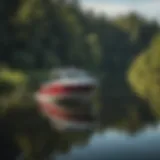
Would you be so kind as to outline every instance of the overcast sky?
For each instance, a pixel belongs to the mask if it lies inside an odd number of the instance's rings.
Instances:
[[[132,11],[135,11],[140,14],[146,17],[146,18],[153,19],[158,19],[156,20],[160,21],[160,0],[80,0],[81,3],[83,8],[86,9],[93,9],[96,13],[102,12],[106,13],[109,16],[116,16],[122,14],[126,14]]]

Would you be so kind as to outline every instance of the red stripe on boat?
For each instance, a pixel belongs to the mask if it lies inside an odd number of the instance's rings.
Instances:
[[[55,95],[60,94],[66,93],[65,92],[64,87],[60,85],[51,85],[49,86],[45,87],[47,86],[43,86],[41,87],[39,92],[43,94]]]
[[[64,94],[68,94],[72,92],[77,92],[82,93],[89,92],[93,89],[95,88],[92,86],[65,86],[57,84],[58,85],[53,84],[55,85],[51,84],[53,85],[46,86],[48,87],[44,86],[44,87],[42,86],[39,92],[43,94],[47,94],[55,96],[54,95]]]

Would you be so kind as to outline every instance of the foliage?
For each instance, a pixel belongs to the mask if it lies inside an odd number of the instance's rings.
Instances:
[[[8,84],[8,80],[15,84],[17,80],[19,81],[23,81],[27,80],[32,91],[38,88],[39,83],[47,78],[47,74],[50,68],[60,66],[64,66],[73,65],[81,67],[94,72],[100,80],[101,104],[105,105],[109,101],[113,101],[119,97],[123,97],[123,102],[128,101],[134,97],[126,82],[126,72],[132,60],[134,60],[129,70],[129,80],[133,89],[143,97],[149,97],[150,91],[149,87],[148,87],[153,80],[153,70],[159,70],[150,68],[156,68],[159,63],[156,52],[154,52],[158,49],[157,45],[148,49],[149,44],[154,37],[159,34],[159,25],[154,21],[148,21],[134,13],[126,16],[120,16],[113,20],[103,15],[96,15],[90,11],[84,12],[78,2],[75,0],[69,2],[64,0],[53,1],[51,0],[14,0],[13,4],[9,6],[9,0],[3,1],[6,7],[2,14],[1,24],[4,26],[0,28],[1,37],[0,38],[1,45],[0,46],[1,51],[0,55],[1,63],[7,64],[14,71],[9,76],[7,72],[8,78],[4,80]],[[27,78],[17,75],[16,70],[20,70],[27,74]],[[102,74],[104,78],[100,78]],[[148,78],[148,82],[144,80]],[[5,85],[12,89],[9,85]],[[137,78],[139,76],[144,78]],[[147,62],[150,66],[146,64]]]
[[[7,108],[11,106],[19,103],[22,97],[26,90],[27,84],[27,76],[22,72],[6,68],[2,67],[0,69],[1,74],[0,75],[0,94],[1,106],[0,113],[5,112]]]
[[[134,61],[133,62],[128,72],[128,79],[134,91],[141,97],[145,99],[150,103],[152,107],[156,112],[156,114],[160,115],[160,111],[159,107],[160,103],[159,98],[160,93],[159,86],[160,85],[159,81],[160,55],[160,49],[159,45],[160,41],[160,34],[156,33],[158,34],[155,36],[154,36],[148,49],[138,56],[136,60]]]

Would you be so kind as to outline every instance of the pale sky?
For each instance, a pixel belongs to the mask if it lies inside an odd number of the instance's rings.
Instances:
[[[105,13],[109,16],[114,17],[118,15],[123,15],[127,14],[132,11],[135,11],[141,15],[145,16],[146,18],[153,19],[157,19],[160,23],[160,0],[80,0],[82,7],[86,10],[91,9],[95,11],[97,13]]]

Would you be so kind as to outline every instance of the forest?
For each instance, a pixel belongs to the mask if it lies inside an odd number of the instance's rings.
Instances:
[[[116,110],[116,114],[108,119],[119,116],[118,112],[124,116],[128,111],[127,106],[132,106],[129,112],[133,113],[135,109],[142,110],[150,110],[156,118],[160,118],[160,79],[159,75],[160,69],[160,27],[157,21],[149,21],[135,13],[131,13],[126,16],[120,16],[112,19],[102,14],[98,15],[89,10],[84,12],[79,1],[75,0],[68,1],[64,0],[2,0],[0,3],[1,8],[0,42],[0,93],[1,107],[0,111],[2,119],[6,118],[11,125],[16,130],[15,134],[24,137],[24,128],[18,123],[21,121],[26,122],[22,114],[35,118],[29,109],[35,104],[32,102],[31,94],[47,76],[47,75],[52,68],[64,66],[77,66],[88,70],[96,75],[101,81],[101,85],[99,93],[100,100],[97,105],[103,106],[100,112],[105,116],[101,116],[102,121],[106,123],[106,115]],[[20,147],[23,138],[20,138]],[[24,139],[22,143],[28,143]]]

